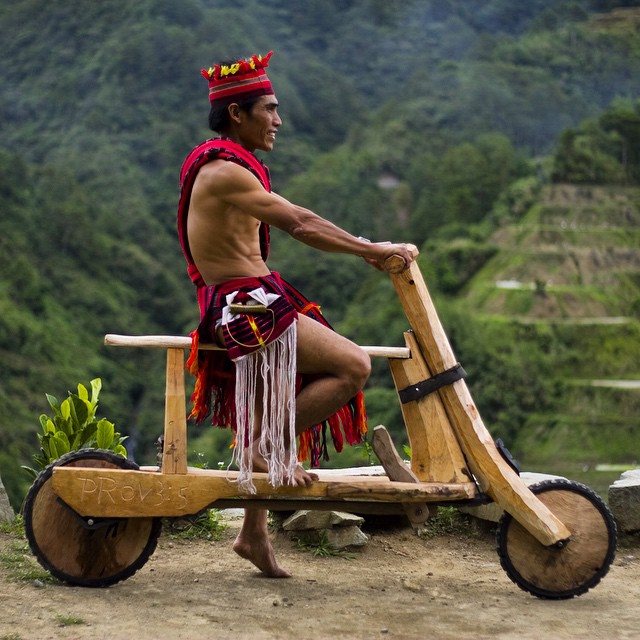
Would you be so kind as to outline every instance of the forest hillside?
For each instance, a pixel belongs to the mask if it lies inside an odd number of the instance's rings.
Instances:
[[[103,381],[100,409],[127,437],[128,455],[143,464],[152,461],[163,422],[164,364],[161,352],[103,347],[104,333],[185,334],[196,325],[197,309],[175,234],[178,172],[185,154],[207,136],[207,90],[198,71],[220,59],[275,50],[269,70],[285,120],[274,152],[267,157],[277,191],[363,237],[416,243],[421,249],[420,264],[487,426],[525,460],[541,460],[549,453],[586,464],[601,460],[632,465],[638,458],[637,390],[593,385],[593,380],[639,380],[638,367],[640,123],[640,9],[637,2],[606,0],[404,0],[237,0],[231,5],[214,0],[156,0],[46,3],[42,0],[10,0],[0,5],[0,352],[0,474],[17,508],[30,481],[19,465],[32,463],[40,414],[48,410],[45,392],[60,397],[99,376]],[[316,253],[274,229],[271,265],[321,304],[332,324],[362,344],[401,344],[405,323],[387,278],[352,257]],[[383,363],[378,363],[366,392],[371,424],[387,423],[399,448],[404,444],[396,397]],[[191,454],[213,466],[228,453],[228,434],[192,427]],[[331,464],[363,463],[361,450],[332,457]]]

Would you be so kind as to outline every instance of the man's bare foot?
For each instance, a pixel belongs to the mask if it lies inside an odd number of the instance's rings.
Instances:
[[[317,481],[320,477],[315,473],[306,471],[301,464],[297,464],[294,471],[293,477],[290,483],[293,486],[304,486],[309,487],[313,481]],[[255,443],[253,453],[253,470],[259,472],[268,472],[268,466],[266,461],[262,455],[258,451],[258,443]]]
[[[233,550],[241,557],[249,561],[253,564],[266,576],[272,578],[287,578],[291,576],[289,572],[279,566],[276,560],[274,550],[268,538],[259,540],[254,538],[250,541],[244,539],[241,533],[236,539],[233,545]]]
[[[320,477],[315,473],[309,472],[305,470],[303,466],[299,464],[296,468],[294,472],[294,476],[291,483],[294,486],[310,486],[313,481],[317,481]]]

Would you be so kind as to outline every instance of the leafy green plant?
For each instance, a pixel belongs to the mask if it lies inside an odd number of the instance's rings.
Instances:
[[[45,394],[53,413],[52,417],[42,414],[39,419],[43,434],[39,434],[40,452],[32,457],[41,471],[49,464],[68,452],[85,448],[99,448],[113,451],[126,457],[126,450],[123,444],[126,437],[115,431],[114,424],[105,418],[96,418],[99,395],[102,385],[100,377],[91,380],[91,397],[85,385],[78,384],[78,394],[69,392],[67,398],[60,403],[55,396]],[[21,467],[35,477],[39,471],[26,466]]]

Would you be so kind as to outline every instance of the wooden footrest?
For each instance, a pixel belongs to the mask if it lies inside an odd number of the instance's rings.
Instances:
[[[243,500],[257,501],[264,500],[266,509],[270,499],[299,501],[307,499],[315,500],[345,501],[345,511],[351,501],[422,504],[426,502],[436,502],[471,499],[477,494],[474,483],[454,484],[396,482],[385,477],[369,476],[336,476],[326,481],[318,480],[308,487],[283,486],[276,490],[268,482],[266,473],[255,473],[253,479],[258,493],[252,495],[239,493],[236,482],[237,473],[214,470],[190,470],[185,474],[168,474],[151,471],[73,467],[62,466],[54,469],[52,481],[54,490],[61,499],[82,516],[106,517],[177,517],[196,513],[222,499],[237,499],[240,507]]]

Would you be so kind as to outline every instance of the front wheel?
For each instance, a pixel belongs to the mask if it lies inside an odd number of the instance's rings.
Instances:
[[[82,518],[58,498],[52,487],[53,469],[58,466],[105,468],[138,469],[136,464],[110,451],[87,449],[68,453],[51,464],[39,474],[26,496],[23,509],[26,536],[33,553],[41,565],[58,579],[72,585],[94,587],[105,587],[130,577],[145,564],[155,549],[161,529],[161,518],[120,518],[98,519]]]
[[[540,543],[509,514],[505,514],[500,521],[497,533],[497,547],[502,567],[511,579],[521,588],[540,598],[553,599],[567,599],[584,593],[596,585],[608,571],[615,554],[617,538],[615,522],[608,508],[597,494],[584,485],[566,480],[547,480],[529,488],[572,533],[569,542],[562,546],[545,546]]]

